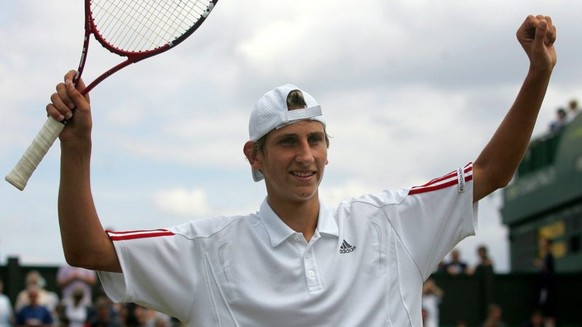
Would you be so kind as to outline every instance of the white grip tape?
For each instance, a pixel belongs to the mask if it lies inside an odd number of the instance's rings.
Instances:
[[[5,180],[17,188],[22,191],[25,187],[29,179],[43,158],[57,138],[63,129],[65,125],[51,117],[49,117],[42,128],[32,142],[16,165],[12,170],[5,178]]]

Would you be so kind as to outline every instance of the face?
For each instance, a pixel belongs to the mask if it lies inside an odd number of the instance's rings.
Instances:
[[[35,289],[30,288],[28,292],[29,302],[32,305],[36,305],[38,302],[38,291]]]
[[[263,151],[258,153],[251,164],[253,168],[261,170],[264,176],[269,199],[272,203],[281,201],[286,202],[305,201],[317,198],[318,187],[323,177],[325,165],[327,164],[327,145],[325,139],[325,133],[322,123],[315,121],[300,121],[282,128],[271,131],[267,136]]]

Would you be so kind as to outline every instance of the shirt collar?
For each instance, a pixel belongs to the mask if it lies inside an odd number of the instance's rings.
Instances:
[[[273,247],[275,247],[279,245],[288,238],[297,233],[284,223],[273,210],[268,203],[267,199],[265,199],[260,206],[259,215],[266,229]],[[333,217],[332,211],[320,200],[320,211],[319,213],[317,231],[321,234],[329,234],[338,237],[339,235],[339,229],[337,223]]]

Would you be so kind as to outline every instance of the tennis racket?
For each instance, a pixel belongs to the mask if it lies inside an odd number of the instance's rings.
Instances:
[[[162,53],[178,45],[193,33],[203,23],[214,7],[218,0],[85,0],[85,32],[80,62],[77,71],[75,82],[81,77],[87,57],[90,37],[91,33],[104,47],[113,53],[127,58],[126,60],[107,70],[88,85],[81,93],[86,94],[102,81],[116,72],[131,64]],[[24,189],[29,179],[66,124],[49,117],[39,132],[11,172],[4,179],[20,190]]]

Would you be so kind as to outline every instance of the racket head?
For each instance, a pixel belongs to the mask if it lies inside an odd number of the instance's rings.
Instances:
[[[119,55],[127,57],[129,62],[133,63],[146,58],[166,51],[182,42],[198,29],[213,9],[218,0],[86,0],[86,26],[100,43],[108,50]]]

